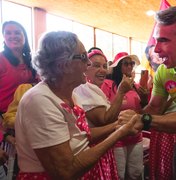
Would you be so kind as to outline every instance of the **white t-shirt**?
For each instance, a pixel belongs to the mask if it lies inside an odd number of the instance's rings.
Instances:
[[[110,106],[110,102],[108,101],[106,96],[102,90],[97,86],[91,83],[87,82],[86,84],[82,84],[76,88],[75,88],[73,92],[79,97],[79,101],[81,101],[81,105],[82,105],[85,111],[88,111],[98,106],[103,106],[107,107],[107,110]]]
[[[91,83],[87,82],[86,84],[82,84],[76,88],[74,90],[74,94],[76,94],[79,98],[79,102],[81,102],[81,104],[84,110],[87,111],[88,111],[95,108],[99,106],[105,106],[107,110],[110,108],[110,104],[106,96],[102,90],[97,86]],[[95,127],[91,121],[88,121],[90,127]]]
[[[49,88],[46,83],[41,82],[35,86],[25,93],[25,94],[20,102],[17,113],[17,116],[15,124],[16,139],[18,159],[19,167],[22,172],[42,172],[45,170],[42,166],[33,149],[38,149],[52,146],[60,144],[64,142],[69,141],[72,150],[74,155],[87,148],[89,142],[85,131],[80,131],[80,129],[75,125],[76,119],[74,115],[66,111],[60,104],[64,102],[53,93]],[[73,98],[76,100],[76,97]]]

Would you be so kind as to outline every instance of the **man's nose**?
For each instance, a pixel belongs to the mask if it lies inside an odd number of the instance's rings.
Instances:
[[[154,50],[155,53],[159,53],[160,51],[160,43],[158,42],[156,42]]]

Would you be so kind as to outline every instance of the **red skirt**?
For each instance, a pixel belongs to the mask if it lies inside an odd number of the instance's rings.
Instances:
[[[83,175],[84,176],[78,179],[82,180],[117,180],[119,179],[118,176],[116,163],[114,155],[113,148],[111,148],[100,158],[97,164],[86,173]]]
[[[174,142],[174,134],[169,134],[161,132],[158,132],[154,130],[151,131],[150,150],[149,162],[150,166],[150,180],[158,180],[156,179],[163,180],[168,180],[173,179],[172,174],[173,176],[172,167],[173,158]]]

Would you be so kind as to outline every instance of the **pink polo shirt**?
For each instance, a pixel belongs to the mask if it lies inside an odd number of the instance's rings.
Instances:
[[[30,69],[28,68],[26,64],[20,64],[17,66],[13,66],[1,52],[0,54],[0,112],[6,112],[8,105],[12,102],[14,93],[19,85],[25,83],[33,83],[37,81],[32,77],[32,73]]]

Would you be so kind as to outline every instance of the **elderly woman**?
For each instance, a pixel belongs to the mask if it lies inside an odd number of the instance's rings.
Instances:
[[[116,141],[129,134],[138,132],[133,126],[134,122],[133,120],[128,124],[119,128],[115,123],[103,127],[90,129],[87,124],[84,111],[78,104],[79,99],[72,93],[74,88],[85,82],[85,73],[89,62],[85,48],[76,35],[70,32],[59,31],[57,32],[51,32],[45,35],[42,39],[37,53],[32,62],[43,80],[32,88],[27,91],[20,102],[17,113],[17,118],[15,124],[17,149],[20,171],[18,179],[51,179],[55,180],[62,179],[77,179],[79,178],[86,179],[86,172],[90,170],[99,179],[105,179],[105,177],[101,178],[101,175],[96,174],[98,166],[95,165],[103,154],[114,145]],[[90,149],[89,143],[97,140],[104,136],[105,140]]]

